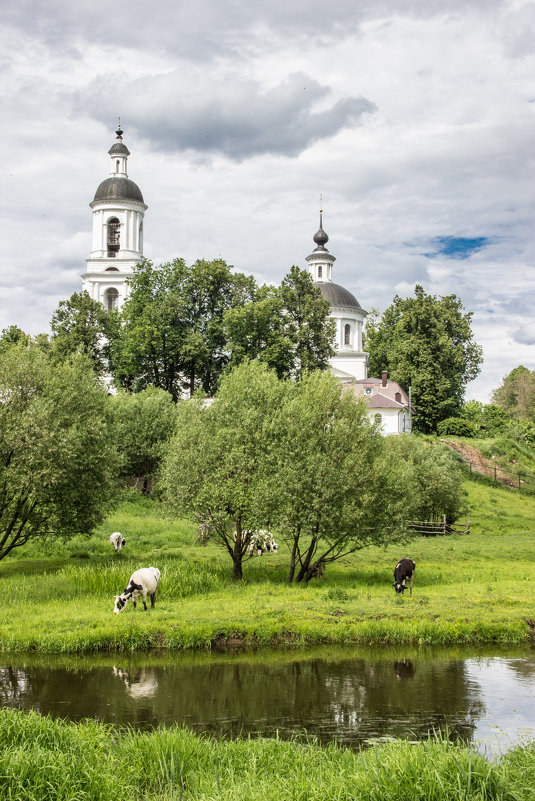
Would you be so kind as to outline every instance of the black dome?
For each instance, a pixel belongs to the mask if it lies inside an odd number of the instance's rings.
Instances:
[[[141,192],[137,185],[129,179],[122,177],[112,177],[103,181],[99,186],[95,194],[93,202],[102,201],[130,200],[144,203],[143,197]]]
[[[361,306],[351,292],[339,285],[331,282],[316,282],[315,285],[320,288],[323,298],[329,302],[333,306],[354,308],[361,310]]]

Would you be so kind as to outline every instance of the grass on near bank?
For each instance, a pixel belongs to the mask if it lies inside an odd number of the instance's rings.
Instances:
[[[149,733],[122,731],[91,721],[73,724],[12,710],[0,711],[0,797],[5,801],[120,801],[131,799],[158,801],[296,801],[438,801],[527,801],[532,798],[535,781],[535,744],[510,750],[499,762],[491,762],[473,750],[437,737],[419,743],[391,742],[358,754],[334,745],[327,747],[273,739],[218,741],[196,735],[182,728],[159,729]]]
[[[476,478],[466,483],[472,526],[471,535],[416,539],[405,545],[365,549],[329,567],[323,579],[297,585],[287,585],[288,552],[282,544],[278,553],[257,557],[244,564],[244,583],[233,582],[229,557],[210,543],[206,548],[195,543],[196,527],[189,522],[166,519],[157,502],[131,495],[92,537],[54,546],[47,552],[34,546],[0,562],[0,580],[4,602],[0,607],[0,649],[5,650],[75,653],[114,650],[209,648],[213,640],[240,639],[247,645],[307,645],[320,643],[405,644],[521,643],[529,638],[525,618],[535,618],[535,583],[532,576],[535,559],[535,498]],[[163,574],[156,609],[145,614],[140,606],[134,614],[131,603],[121,615],[113,615],[113,595],[122,592],[134,568],[152,565],[158,566]],[[413,595],[396,595],[392,586],[394,564],[402,556],[411,556],[417,563]],[[112,531],[121,531],[128,541],[125,551],[115,555],[107,538]]]

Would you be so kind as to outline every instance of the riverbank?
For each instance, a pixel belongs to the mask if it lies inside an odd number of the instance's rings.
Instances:
[[[204,649],[244,645],[297,646],[330,643],[438,645],[529,642],[530,632],[525,620],[535,618],[535,585],[533,581],[535,498],[474,480],[466,483],[472,522],[471,535],[416,539],[405,545],[386,548],[368,548],[329,567],[324,578],[305,585],[286,585],[288,556],[283,545],[278,554],[268,554],[245,563],[245,582],[233,582],[229,558],[214,546],[195,545],[196,529],[192,524],[164,519],[157,503],[139,498],[125,502],[94,537],[57,546],[48,553],[36,550],[0,562],[0,580],[5,600],[0,610],[0,648],[4,651],[37,651],[44,653]],[[121,592],[134,568],[150,564],[159,567],[163,576],[155,610],[145,613],[130,606],[120,615],[112,615],[114,594]],[[401,556],[411,556],[417,564],[413,594],[396,595],[392,587],[393,566]],[[127,538],[126,550],[113,555],[107,536],[116,529]]]
[[[436,737],[416,744],[397,740],[357,753],[339,747],[264,739],[217,740],[198,736],[183,728],[161,728],[149,733],[120,730],[91,721],[69,724],[31,713],[8,710],[0,712],[0,796],[4,799],[49,799],[53,801],[122,801],[126,798],[149,798],[153,801],[207,801],[214,798],[230,801],[296,801],[300,799],[324,801],[384,801],[395,797],[397,801],[450,801],[492,799],[523,801],[531,800],[535,778],[535,744],[512,749],[494,763],[471,749]]]

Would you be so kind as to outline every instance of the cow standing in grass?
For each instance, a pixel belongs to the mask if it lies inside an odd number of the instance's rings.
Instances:
[[[127,586],[121,595],[115,596],[115,600],[114,615],[124,610],[129,599],[131,598],[135,610],[137,598],[141,596],[145,611],[147,611],[146,599],[148,594],[151,601],[151,608],[155,607],[156,593],[158,588],[160,577],[160,570],[154,567],[142,568],[134,572],[131,577]]]
[[[394,570],[394,575],[395,581],[393,585],[397,593],[403,593],[406,588],[406,583],[408,579],[410,583],[410,593],[412,596],[412,589],[415,569],[415,565],[414,561],[408,558],[404,558],[398,562]]]
[[[113,547],[115,552],[120,551],[126,545],[126,541],[120,532],[115,532],[110,535],[110,541]]]

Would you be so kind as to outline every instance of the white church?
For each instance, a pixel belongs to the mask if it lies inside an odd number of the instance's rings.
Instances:
[[[92,248],[82,280],[82,289],[108,310],[122,306],[128,294],[127,278],[133,275],[135,266],[143,259],[143,231],[144,215],[147,208],[140,189],[128,176],[127,163],[130,153],[123,141],[123,132],[119,124],[116,141],[108,152],[112,162],[109,177],[100,183],[90,204],[93,216]],[[350,291],[332,281],[335,258],[325,247],[329,239],[323,228],[322,211],[320,211],[320,226],[313,238],[316,247],[306,259],[312,278],[331,307],[331,315],[336,323],[335,355],[330,362],[332,372],[345,386],[347,390],[365,398],[371,419],[379,417],[384,434],[411,432],[411,412],[408,394],[395,382],[388,380],[385,372],[380,379],[367,377],[368,355],[363,349],[363,326],[367,314]]]

